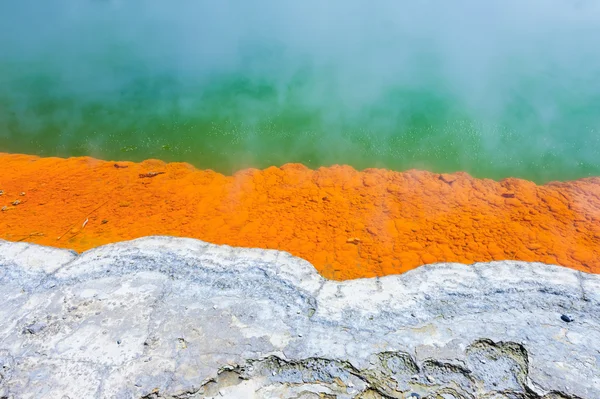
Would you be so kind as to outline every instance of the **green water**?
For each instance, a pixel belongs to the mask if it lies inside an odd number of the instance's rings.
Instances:
[[[193,59],[189,55],[209,45],[201,40],[182,50],[168,50],[178,39],[177,32],[165,40],[123,40],[122,32],[111,30],[113,22],[94,20],[96,24],[68,24],[68,39],[57,33],[47,39],[25,38],[22,50],[18,40],[0,41],[5,56],[0,59],[0,151],[63,157],[89,155],[102,159],[138,161],[149,158],[186,162],[228,174],[245,167],[263,167],[297,161],[314,168],[324,165],[349,164],[357,168],[380,167],[398,170],[417,168],[440,172],[466,171],[477,177],[499,178],[513,176],[543,182],[600,175],[600,55],[580,37],[593,38],[600,30],[567,27],[551,36],[539,34],[520,46],[515,38],[497,43],[498,53],[479,54],[491,45],[463,39],[451,47],[431,32],[417,36],[397,31],[388,42],[386,31],[366,33],[370,41],[354,38],[348,46],[329,37],[326,51],[313,51],[319,40],[298,44],[258,35],[240,45],[228,47],[228,62],[217,62],[218,50]]]

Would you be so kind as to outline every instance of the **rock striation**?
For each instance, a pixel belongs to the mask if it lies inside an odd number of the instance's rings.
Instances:
[[[213,245],[192,239],[151,237],[99,247],[79,255],[66,250],[0,240],[0,398],[313,398],[552,399],[600,397],[600,276],[556,266],[508,261],[473,264],[438,264],[421,267],[400,275],[340,282],[323,279],[308,262],[275,250],[246,249]]]

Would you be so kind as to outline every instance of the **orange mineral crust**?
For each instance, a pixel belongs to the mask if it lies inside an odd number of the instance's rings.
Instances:
[[[500,181],[474,178],[465,173],[441,174],[413,170],[402,173],[378,169],[359,172],[348,166],[336,166],[311,170],[297,163],[261,170],[247,169],[228,177],[209,170],[198,170],[187,164],[149,160],[141,163],[101,161],[87,157],[62,159],[0,153],[0,239],[23,241],[83,251],[103,244],[150,235],[167,235],[193,237],[213,243],[284,250],[310,261],[325,277],[340,280],[400,273],[424,264],[439,262],[472,262],[510,259],[558,264],[588,272],[600,272],[600,177],[540,186],[528,181],[510,178]]]

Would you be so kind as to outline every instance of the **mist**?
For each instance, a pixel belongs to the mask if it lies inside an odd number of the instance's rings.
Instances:
[[[438,171],[465,170],[479,177],[519,176],[541,181],[600,175],[600,12],[600,2],[564,0],[444,1],[290,1],[260,0],[251,2],[187,0],[164,2],[106,0],[35,2],[26,0],[0,3],[0,150],[66,156],[79,155],[138,160],[151,157],[179,161],[230,173],[242,167],[301,162],[313,167],[345,162],[356,167],[420,168]]]

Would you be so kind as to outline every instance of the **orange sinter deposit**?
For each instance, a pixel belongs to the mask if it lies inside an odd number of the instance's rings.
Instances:
[[[198,170],[187,164],[151,160],[140,163],[99,161],[91,158],[58,159],[0,153],[0,239],[29,242],[83,251],[103,244],[151,235],[167,235],[192,237],[213,243],[284,250],[310,261],[325,277],[340,280],[400,273],[424,264],[439,262],[473,262],[511,259],[558,264],[589,272],[600,272],[600,177],[540,186],[528,181],[510,178],[500,181],[473,178],[464,173],[444,175],[421,171],[395,172],[376,168],[359,172],[348,166],[336,166],[314,170],[295,164],[261,170],[247,169],[228,177],[209,170]]]

